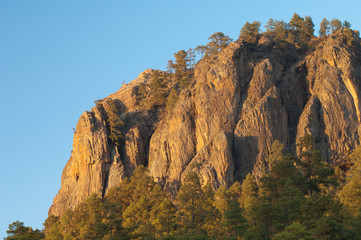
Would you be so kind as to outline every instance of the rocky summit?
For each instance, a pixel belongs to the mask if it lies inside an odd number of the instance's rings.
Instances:
[[[361,133],[360,125],[361,71],[361,49],[359,43],[349,44],[340,30],[331,35],[314,39],[307,51],[296,44],[281,43],[265,35],[259,35],[255,43],[249,44],[239,40],[231,43],[221,51],[213,56],[201,59],[195,66],[190,84],[179,92],[178,100],[172,108],[166,108],[165,104],[154,107],[143,107],[139,105],[139,94],[141,87],[148,86],[154,70],[147,70],[136,79],[124,85],[115,93],[97,102],[96,106],[82,114],[77,124],[74,136],[72,154],[63,171],[60,188],[48,213],[59,217],[67,208],[73,208],[94,193],[104,197],[108,190],[131,176],[134,169],[140,165],[146,165],[154,179],[161,184],[169,196],[175,196],[186,174],[191,170],[196,171],[204,184],[209,182],[215,189],[222,185],[229,185],[244,178],[249,173],[259,176],[263,170],[268,168],[267,157],[270,153],[272,143],[277,140],[284,144],[287,151],[297,154],[297,142],[300,137],[310,134],[315,137],[317,146],[326,160],[336,166],[345,166],[348,162],[348,155],[359,144]],[[121,124],[121,138],[117,144],[112,135],[110,120],[115,114]]]

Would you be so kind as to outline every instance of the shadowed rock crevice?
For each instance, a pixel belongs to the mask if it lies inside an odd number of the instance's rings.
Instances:
[[[236,159],[235,164],[235,175],[236,179],[241,179],[245,178],[248,173],[252,172],[256,163],[256,160],[259,153],[257,136],[236,137],[235,135],[234,139],[235,159]]]

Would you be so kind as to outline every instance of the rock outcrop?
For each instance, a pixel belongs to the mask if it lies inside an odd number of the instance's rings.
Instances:
[[[359,143],[360,132],[361,62],[360,52],[361,48],[358,42],[348,45],[341,31],[320,40],[306,53],[293,44],[281,44],[263,35],[256,44],[250,45],[236,41],[212,58],[202,59],[197,65],[194,71],[194,78],[190,86],[180,92],[179,98],[173,109],[167,111],[163,108],[144,109],[137,106],[137,96],[139,87],[147,83],[153,70],[147,70],[135,80],[125,85],[117,92],[104,99],[89,112],[85,112],[79,119],[74,137],[73,152],[63,172],[61,189],[55,198],[49,214],[60,215],[68,208],[80,203],[93,193],[104,196],[109,188],[117,185],[125,178],[130,177],[135,167],[142,164],[148,166],[151,175],[161,184],[170,195],[174,196],[186,174],[192,170],[198,172],[204,184],[208,182],[215,188],[243,179],[250,171],[257,176],[267,165],[267,159],[272,143],[277,140],[284,144],[289,152],[297,153],[297,139],[307,134],[312,134],[324,158],[335,165],[345,164],[350,153]],[[115,104],[124,125],[122,129],[123,139],[120,146],[115,145],[109,140],[110,128],[108,120],[111,102]]]

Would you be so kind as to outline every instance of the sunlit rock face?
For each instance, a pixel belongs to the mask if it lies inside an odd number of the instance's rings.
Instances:
[[[249,172],[257,176],[268,166],[267,159],[272,144],[276,139],[285,145],[287,151],[297,154],[297,139],[307,134],[311,134],[315,137],[317,146],[326,160],[336,165],[346,164],[350,151],[359,144],[360,130],[360,105],[361,63],[359,42],[348,46],[341,32],[337,32],[326,38],[316,40],[307,52],[301,51],[296,44],[280,45],[273,39],[263,36],[253,45],[248,45],[238,41],[232,43],[225,49],[212,58],[202,59],[194,70],[194,78],[189,87],[181,91],[177,102],[173,109],[159,108],[151,110],[137,106],[137,97],[139,86],[149,84],[151,73],[155,70],[147,70],[129,84],[124,84],[121,89],[103,100],[89,112],[85,112],[79,119],[74,136],[72,154],[63,171],[61,187],[48,214],[61,215],[67,208],[71,208],[80,203],[93,193],[104,196],[109,188],[117,185],[124,179],[131,176],[134,169],[140,165],[147,165],[153,178],[165,187],[165,191],[174,198],[184,178],[189,171],[196,171],[202,179],[203,184],[210,183],[215,189],[222,185],[229,185],[237,180],[242,180]],[[110,132],[108,120],[111,109],[109,99],[112,99],[124,124],[122,131],[123,137],[120,145],[116,146],[109,139]]]

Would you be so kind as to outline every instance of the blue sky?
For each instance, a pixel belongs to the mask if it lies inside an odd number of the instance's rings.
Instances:
[[[0,237],[4,236],[9,224],[16,220],[23,221],[26,225],[41,229],[52,201],[60,187],[61,172],[71,154],[73,130],[80,115],[94,105],[94,100],[100,99],[118,90],[122,84],[136,78],[145,69],[152,68],[164,70],[168,60],[172,59],[175,52],[207,43],[208,37],[215,32],[221,31],[236,40],[240,30],[246,21],[260,21],[264,26],[269,18],[289,21],[295,11],[302,16],[308,15],[312,17],[318,32],[318,25],[322,18],[348,20],[354,29],[360,30],[361,18],[359,1],[246,1],[193,1],[155,1],[147,0],[121,1],[69,0],[59,1],[37,0],[0,0],[0,182]]]

